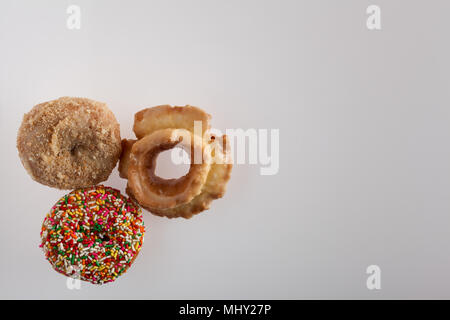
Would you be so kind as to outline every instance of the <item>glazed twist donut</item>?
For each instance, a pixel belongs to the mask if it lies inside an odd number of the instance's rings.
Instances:
[[[138,140],[122,140],[122,146],[123,152],[120,160],[119,167],[120,176],[128,179],[127,193],[137,200],[139,204],[154,214],[170,218],[179,217],[189,218],[193,215],[209,208],[211,201],[224,195],[226,188],[226,184],[230,177],[232,166],[229,160],[228,144],[225,136],[220,138],[210,134],[209,115],[199,108],[191,106],[175,107],[164,105],[142,110],[135,115],[134,131]],[[163,179],[155,175],[156,160],[159,153],[175,147],[180,147],[190,153],[190,170],[186,175],[177,179]],[[194,129],[194,121],[200,121],[203,129],[198,134]]]

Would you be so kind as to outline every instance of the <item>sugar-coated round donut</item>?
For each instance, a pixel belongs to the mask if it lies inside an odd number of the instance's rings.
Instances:
[[[56,271],[70,277],[76,278],[96,284],[101,284],[114,281],[117,277],[126,272],[136,258],[143,244],[145,231],[141,208],[133,200],[124,196],[117,190],[100,185],[93,187],[75,190],[60,199],[52,208],[44,220],[41,231],[41,246],[47,259]]]
[[[25,114],[17,138],[17,146],[20,158],[25,168],[33,179],[45,185],[62,189],[73,189],[95,185],[107,179],[118,161],[121,151],[121,142],[119,125],[114,115],[104,103],[84,98],[63,97],[58,99],[36,105],[29,113]]]

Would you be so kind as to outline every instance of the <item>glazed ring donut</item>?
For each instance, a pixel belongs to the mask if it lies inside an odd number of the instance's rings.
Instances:
[[[17,146],[20,158],[25,168],[33,179],[45,185],[62,189],[72,189],[94,185],[106,180],[115,166],[121,154],[120,131],[119,126],[112,112],[107,108],[106,104],[83,98],[64,97],[37,105],[30,112],[25,114],[17,138]]]
[[[139,140],[122,140],[123,151],[119,165],[120,176],[128,179],[127,193],[137,200],[139,204],[152,213],[170,218],[179,217],[189,218],[193,215],[209,208],[212,200],[222,197],[225,192],[226,184],[230,177],[232,166],[228,158],[229,152],[225,135],[222,139],[208,134],[210,116],[200,109],[193,106],[173,107],[165,105],[146,109],[139,112],[135,115],[134,131]],[[157,155],[162,151],[174,148],[181,147],[190,153],[191,162],[189,173],[178,179],[163,179],[156,176],[154,172]],[[194,121],[202,121],[202,131],[198,133],[194,131]],[[196,150],[201,150],[201,163],[196,163]]]
[[[117,277],[126,272],[136,258],[143,244],[145,231],[141,208],[132,200],[121,195],[119,191],[111,188],[99,185],[94,187],[76,190],[61,198],[52,208],[44,220],[41,232],[41,246],[47,259],[56,271],[70,277],[74,277],[95,284],[101,284],[114,281]]]
[[[210,153],[208,148],[202,148],[202,137],[191,135],[190,132],[184,129],[161,129],[150,134],[137,141],[132,147],[132,156],[130,159],[128,170],[128,183],[132,188],[137,201],[143,206],[158,209],[170,208],[191,201],[194,197],[200,193],[202,187],[206,180],[210,167]],[[163,179],[155,175],[156,164],[156,160],[160,152],[170,149],[176,146],[183,148],[191,154],[191,163],[194,163],[194,150],[202,150],[203,161],[198,164],[191,164],[188,174],[178,179]]]

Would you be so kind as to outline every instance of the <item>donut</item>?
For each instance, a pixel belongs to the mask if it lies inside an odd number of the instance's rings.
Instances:
[[[17,147],[22,164],[34,180],[48,186],[63,189],[75,189],[95,185],[107,179],[118,161],[121,151],[120,127],[113,113],[107,108],[106,104],[85,98],[62,97],[58,99],[35,105],[24,117],[17,136]]]
[[[212,200],[220,198],[225,194],[227,182],[230,178],[232,166],[229,156],[229,146],[226,136],[218,137],[210,133],[210,115],[199,108],[192,106],[183,107],[163,105],[142,110],[135,115],[134,130],[137,140],[123,139],[122,144],[123,150],[119,164],[119,173],[122,178],[128,179],[126,192],[139,203],[145,209],[156,215],[172,218],[180,217],[189,218],[198,213],[208,209]],[[155,171],[157,157],[160,152],[171,149],[176,147],[180,147],[190,154],[190,168],[187,174],[177,179],[164,179],[156,176]],[[194,124],[198,120],[202,125],[200,130],[195,131]]]
[[[56,271],[69,277],[77,278],[95,284],[102,284],[114,281],[119,276],[125,273],[135,260],[143,245],[145,229],[141,209],[133,200],[124,196],[117,190],[101,185],[78,189],[62,197],[51,209],[43,221],[41,232],[41,242],[40,246],[43,250],[46,258]]]
[[[150,134],[137,141],[132,148],[132,157],[128,167],[128,180],[130,187],[134,190],[133,193],[140,204],[145,207],[161,209],[173,207],[191,201],[196,195],[200,193],[202,187],[206,180],[210,167],[210,155],[207,148],[203,148],[203,158],[205,160],[198,164],[192,164],[188,173],[184,176],[178,179],[162,179],[155,174],[157,156],[161,152],[172,148],[178,146],[188,150],[191,155],[191,163],[193,163],[194,148],[202,148],[202,138],[194,135],[190,135],[188,130],[183,129],[161,129]]]

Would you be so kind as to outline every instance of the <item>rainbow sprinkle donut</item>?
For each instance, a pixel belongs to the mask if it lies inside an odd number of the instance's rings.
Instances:
[[[41,232],[42,247],[46,257],[55,270],[67,276],[98,284],[112,282],[119,276],[127,271],[136,258],[143,244],[145,231],[141,208],[133,200],[124,196],[117,190],[100,185],[92,187],[75,190],[60,199],[52,208],[44,220]]]

